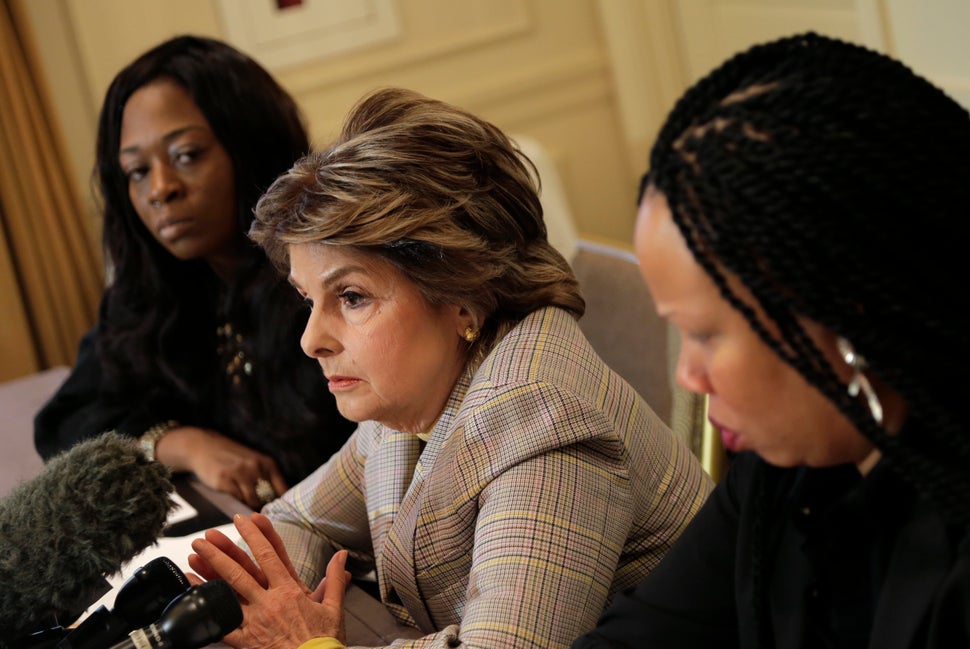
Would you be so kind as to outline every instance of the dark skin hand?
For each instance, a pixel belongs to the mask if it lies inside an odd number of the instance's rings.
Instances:
[[[284,493],[288,486],[275,461],[271,457],[232,440],[210,429],[191,426],[180,426],[168,431],[156,444],[156,459],[177,471],[191,471],[206,485],[218,491],[227,493],[257,512],[264,504],[256,492],[256,483],[260,478],[269,481],[277,495]]]

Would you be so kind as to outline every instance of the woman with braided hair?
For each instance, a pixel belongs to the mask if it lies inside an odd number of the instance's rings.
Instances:
[[[676,374],[681,385],[709,396],[709,415],[734,457],[724,480],[655,570],[638,587],[617,597],[592,632],[573,643],[576,649],[611,646],[664,647],[861,647],[898,648],[967,646],[970,633],[970,434],[963,407],[970,326],[962,231],[970,201],[970,114],[899,61],[855,45],[807,33],[760,45],[733,57],[687,91],[670,114],[653,148],[641,198],[634,244],[658,311],[679,327],[683,340]]]

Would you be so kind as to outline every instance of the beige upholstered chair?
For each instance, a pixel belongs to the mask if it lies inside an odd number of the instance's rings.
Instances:
[[[698,456],[712,477],[720,477],[722,449],[711,443],[719,441],[706,420],[706,399],[681,388],[675,383],[673,374],[677,357],[679,341],[676,330],[657,315],[649,292],[639,272],[637,260],[631,252],[616,247],[579,239],[576,245],[571,262],[586,300],[587,310],[579,324],[592,345],[608,364],[631,384]]]
[[[639,272],[637,262],[632,253],[615,247],[579,239],[570,262],[579,281],[586,304],[586,312],[579,323],[590,342],[607,364],[628,381],[666,422],[670,423],[673,410],[673,394],[668,361],[668,326],[655,313],[652,301]]]
[[[513,136],[521,149],[536,165],[542,185],[541,197],[549,240],[571,264],[578,278],[588,308],[579,325],[605,362],[630,383],[700,458],[706,470],[717,480],[724,468],[724,456],[719,437],[706,420],[706,399],[679,388],[673,378],[679,343],[676,331],[657,316],[649,293],[640,275],[637,260],[629,250],[580,238],[576,230],[566,194],[555,165],[547,150],[535,139],[525,136]]]

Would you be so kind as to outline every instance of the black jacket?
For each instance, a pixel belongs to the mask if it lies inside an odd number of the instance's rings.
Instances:
[[[103,301],[98,322],[80,341],[76,362],[68,378],[34,418],[34,438],[36,449],[45,460],[84,439],[110,429],[136,438],[155,424],[173,419],[183,424],[211,428],[237,441],[274,457],[289,484],[295,484],[327,460],[346,440],[357,425],[340,416],[319,365],[299,348],[299,338],[306,316],[277,324],[292,329],[292,345],[282,345],[272,353],[284,355],[270,363],[254,358],[255,372],[266,372],[266,367],[281,366],[286,369],[277,376],[257,376],[235,389],[228,383],[225,364],[213,351],[211,357],[192,358],[191,397],[180,396],[177,389],[164,389],[164,377],[152,378],[150,383],[163,388],[140,392],[135,399],[108,387],[98,351],[98,342],[106,323],[107,309]],[[298,408],[286,407],[281,395],[301,401],[300,416],[293,413]]]
[[[752,453],[736,456],[725,478],[655,570],[637,587],[616,597],[593,631],[575,641],[573,649],[612,647],[690,649],[768,647],[791,649],[814,647],[868,647],[882,649],[965,647],[970,643],[970,541],[963,530],[948,529],[936,509],[920,497],[882,462],[863,480],[852,465],[823,469],[775,469]],[[755,515],[758,489],[768,494],[765,518]]]

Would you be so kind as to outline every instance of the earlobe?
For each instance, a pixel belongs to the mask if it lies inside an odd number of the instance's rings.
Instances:
[[[476,341],[480,334],[480,328],[477,317],[466,306],[461,306],[458,311],[458,335],[468,343],[472,343]]]

